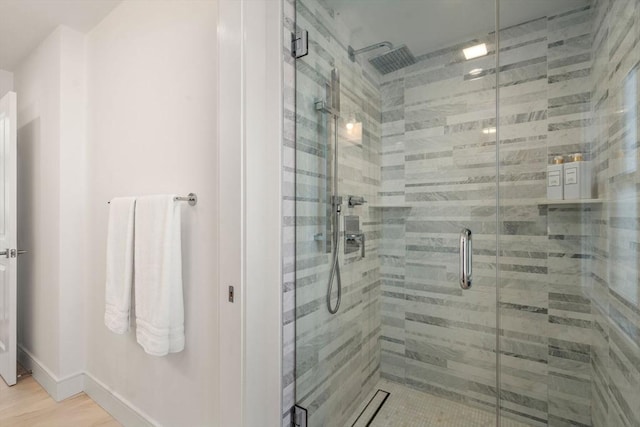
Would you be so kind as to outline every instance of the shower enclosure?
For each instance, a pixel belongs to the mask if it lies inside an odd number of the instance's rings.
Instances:
[[[285,43],[294,56],[285,57],[285,75],[296,82],[285,95],[285,134],[295,155],[285,161],[285,179],[295,183],[295,215],[285,221],[295,233],[295,255],[291,260],[290,312],[285,312],[285,384],[283,425],[330,426],[640,426],[640,359],[639,192],[640,2],[636,0],[285,0]],[[561,174],[546,173],[555,160]],[[566,192],[557,199],[552,186]],[[571,191],[584,182],[578,196]]]

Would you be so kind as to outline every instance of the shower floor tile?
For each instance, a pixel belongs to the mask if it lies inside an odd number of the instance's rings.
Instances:
[[[410,388],[403,385],[385,380],[380,380],[374,389],[373,395],[377,389],[383,389],[391,394],[371,424],[370,427],[429,427],[433,426],[444,427],[490,427],[496,425],[496,418],[494,413],[459,403]],[[501,427],[526,427],[528,425],[502,417]],[[370,395],[363,404],[369,401]],[[351,420],[349,426],[356,420]]]

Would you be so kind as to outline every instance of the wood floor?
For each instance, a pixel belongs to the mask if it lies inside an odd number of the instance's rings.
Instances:
[[[91,427],[95,426],[106,427],[122,426],[84,393],[80,393],[61,402],[55,402],[47,393],[32,377],[28,376],[19,380],[15,386],[9,388],[0,377],[0,426],[5,427]]]

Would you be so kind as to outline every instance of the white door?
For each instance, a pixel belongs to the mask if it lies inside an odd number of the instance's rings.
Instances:
[[[16,93],[10,92],[0,100],[0,375],[8,385],[14,385],[16,381],[17,333],[17,252],[16,248],[17,232],[16,204],[17,200],[17,110]]]

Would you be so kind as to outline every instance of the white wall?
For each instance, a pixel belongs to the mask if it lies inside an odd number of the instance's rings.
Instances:
[[[244,8],[245,36],[244,56],[245,70],[246,153],[245,160],[247,174],[244,192],[246,203],[246,284],[245,301],[246,343],[244,355],[245,371],[245,422],[247,427],[276,426],[281,424],[282,339],[281,334],[282,295],[281,280],[282,259],[281,255],[282,145],[283,106],[282,101],[282,14],[281,1],[271,0],[259,2],[247,2]]]
[[[118,400],[139,412],[147,421],[165,426],[228,426],[244,419],[247,426],[278,425],[280,416],[280,299],[281,49],[281,10],[279,0],[262,2],[227,0],[223,2],[238,20],[218,19],[218,3],[211,0],[155,1],[125,1],[86,36],[59,27],[17,70],[19,101],[20,190],[20,246],[30,250],[29,256],[21,258],[21,339],[25,347],[57,381],[84,370],[87,391],[116,414],[128,414]],[[123,336],[112,334],[103,326],[106,231],[109,199],[119,195],[198,192],[199,202],[195,208],[184,205],[183,251],[184,255],[186,351],[160,358],[146,355],[135,341],[134,331]],[[234,305],[225,301],[228,283],[240,290]],[[233,387],[235,394],[229,396],[226,425],[219,402]],[[218,33],[225,52],[219,59],[226,73],[218,78]],[[126,425],[144,425],[145,419],[122,415]],[[217,264],[223,250],[229,265]],[[227,130],[218,134],[218,123]]]
[[[282,113],[282,4],[280,0],[220,0],[219,5],[219,147],[220,199],[226,208],[220,214],[220,273],[221,281],[220,296],[221,346],[220,350],[221,392],[220,425],[256,427],[281,425],[280,415],[282,382],[281,295],[281,241]],[[235,285],[237,291],[235,304],[225,302],[227,284]]]
[[[0,69],[0,98],[4,96],[8,92],[13,90],[13,73],[5,70]]]
[[[60,136],[59,159],[60,164],[59,187],[59,219],[60,229],[58,250],[60,254],[59,264],[60,336],[60,371],[63,376],[75,375],[85,371],[85,322],[83,306],[87,286],[83,278],[85,264],[80,261],[85,251],[82,232],[86,223],[86,198],[87,194],[86,177],[86,101],[85,38],[83,34],[64,28],[60,34],[61,39],[60,52]]]
[[[82,166],[84,162],[83,150],[85,133],[82,113],[85,100],[84,66],[84,35],[60,26],[48,37],[15,70],[15,88],[18,95],[18,247],[28,250],[28,254],[20,257],[18,264],[18,332],[19,345],[41,364],[56,381],[68,379],[80,373],[84,368],[83,298],[79,258],[83,252],[78,240],[78,227],[82,226],[84,195]],[[76,381],[76,388],[69,393],[80,391],[82,382]]]
[[[200,426],[217,425],[218,404],[218,370],[217,191],[216,83],[217,79],[216,44],[217,7],[214,1],[136,1],[124,1],[89,34],[87,39],[88,137],[88,222],[86,232],[87,298],[87,373],[163,426]],[[184,206],[183,251],[186,345],[183,352],[159,358],[147,355],[137,343],[133,332],[120,336],[109,332],[103,324],[106,234],[108,210],[107,201],[116,196],[197,192],[199,199],[197,207]]]
[[[56,373],[59,364],[58,277],[59,254],[57,247],[59,231],[59,182],[59,120],[60,32],[56,31],[40,44],[38,48],[19,65],[15,73],[15,85],[18,99],[18,246],[30,252],[18,259],[18,342],[52,372]]]
[[[59,228],[59,155],[60,133],[59,113],[60,93],[60,30],[45,39],[34,52],[18,66],[14,75],[18,98],[18,246],[30,252],[18,259],[18,342],[55,376],[59,370],[59,262],[60,254],[58,250]]]

